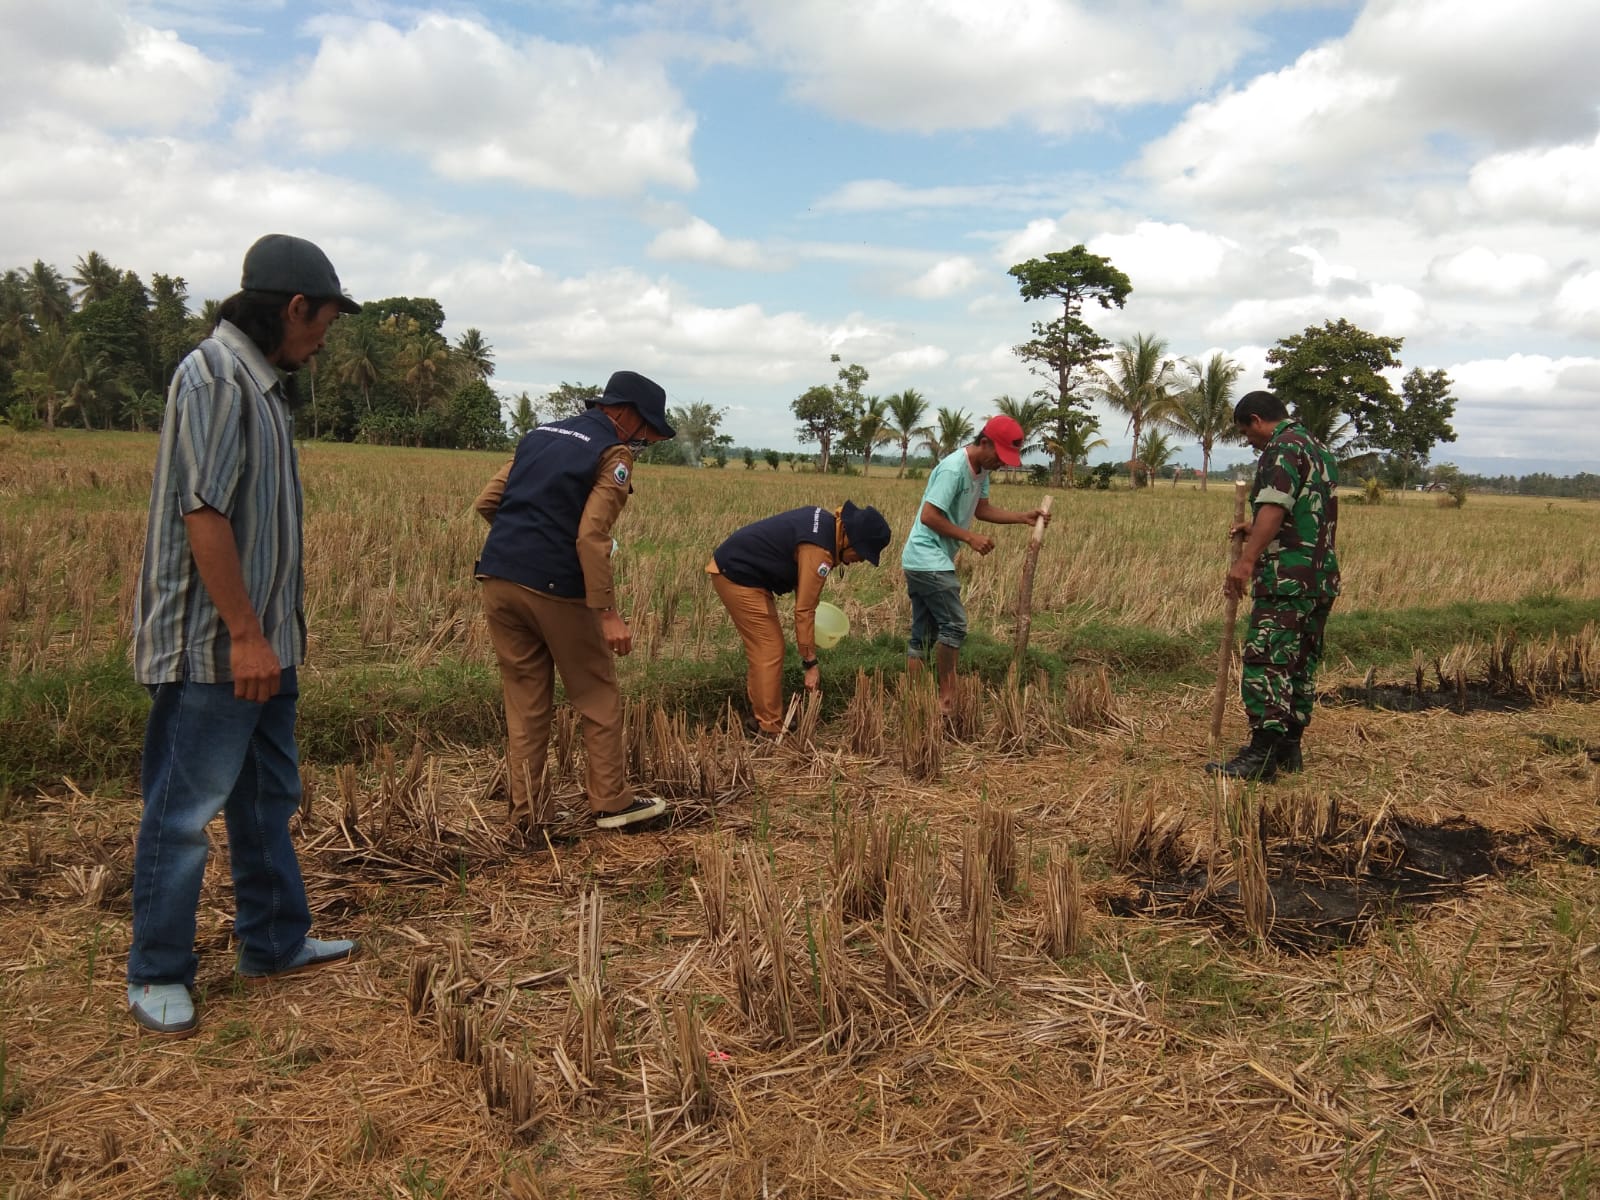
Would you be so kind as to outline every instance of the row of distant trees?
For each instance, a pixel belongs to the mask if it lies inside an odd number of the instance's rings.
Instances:
[[[1093,450],[1106,448],[1094,402],[1125,418],[1133,452],[1125,467],[1135,487],[1160,476],[1185,443],[1201,450],[1203,483],[1218,445],[1236,440],[1232,412],[1241,365],[1218,353],[1202,361],[1170,355],[1166,339],[1142,332],[1113,345],[1086,321],[1085,309],[1123,307],[1133,285],[1108,259],[1079,245],[1010,267],[1024,300],[1059,302],[1061,315],[1031,325],[1032,336],[1014,350],[1043,385],[1027,398],[995,397],[992,409],[1015,418],[1026,433],[1025,448],[1049,455],[1052,485],[1072,484]],[[1397,396],[1382,371],[1398,368],[1402,339],[1372,334],[1341,318],[1284,338],[1268,351],[1267,381],[1301,423],[1337,456],[1348,470],[1396,473],[1400,487],[1423,469],[1436,443],[1454,441],[1452,382],[1443,370],[1411,369]],[[915,388],[880,397],[864,393],[869,372],[858,363],[839,365],[836,383],[811,386],[791,403],[801,442],[817,444],[824,472],[836,454],[859,456],[866,465],[877,446],[898,443],[902,470],[913,447],[940,458],[973,437],[974,419],[963,410],[932,406]]]
[[[1134,451],[1125,467],[1136,486],[1157,477],[1187,443],[1199,447],[1205,476],[1216,448],[1233,437],[1232,412],[1240,365],[1218,353],[1203,361],[1170,355],[1164,338],[1143,332],[1114,345],[1094,331],[1084,312],[1123,307],[1133,285],[1110,261],[1079,246],[1011,267],[1024,300],[1059,303],[1060,315],[1032,325],[1032,336],[1014,349],[1043,385],[1028,397],[996,396],[992,409],[1012,415],[1025,430],[1028,448],[1049,456],[1052,484],[1073,483],[1094,450],[1106,448],[1094,402],[1125,418]],[[67,276],[43,261],[0,274],[0,412],[13,426],[74,424],[89,428],[151,429],[159,420],[167,384],[179,360],[216,324],[217,302],[208,300],[193,312],[184,278],[154,273],[148,283],[91,250]],[[468,329],[452,343],[443,335],[444,309],[432,298],[399,297],[365,303],[361,314],[336,322],[302,385],[301,428],[312,437],[422,446],[499,448],[538,423],[579,411],[599,386],[565,382],[543,396],[500,397],[491,386],[495,353],[478,329]],[[1281,339],[1268,353],[1267,380],[1300,420],[1346,463],[1365,473],[1383,468],[1403,487],[1421,471],[1436,443],[1454,441],[1452,383],[1443,371],[1410,370],[1397,396],[1381,372],[1398,368],[1402,339],[1374,335],[1340,318]],[[801,443],[817,445],[820,471],[856,456],[865,471],[880,448],[896,448],[902,472],[914,453],[939,458],[971,439],[982,416],[934,404],[914,387],[885,396],[867,395],[868,369],[833,356],[837,380],[806,389],[791,405]],[[658,459],[694,463],[731,452],[731,439],[719,429],[725,410],[696,402],[672,410],[678,437],[653,453]]]
[[[186,281],[181,277],[154,273],[149,283],[93,251],[79,258],[70,276],[42,261],[0,274],[0,411],[13,426],[73,424],[88,428],[147,429],[159,422],[167,386],[178,363],[216,325],[218,301],[208,300],[192,313]],[[322,354],[307,368],[301,386],[302,428],[313,437],[432,446],[488,447],[506,444],[500,399],[487,382],[494,372],[493,351],[478,330],[470,328],[452,343],[443,336],[444,310],[435,299],[402,297],[366,303],[360,314],[334,323]]]

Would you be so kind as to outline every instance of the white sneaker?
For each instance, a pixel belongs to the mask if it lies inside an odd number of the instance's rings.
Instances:
[[[666,802],[658,797],[640,795],[627,807],[617,812],[595,814],[595,824],[600,829],[618,829],[633,824],[650,820],[662,815],[666,810]]]

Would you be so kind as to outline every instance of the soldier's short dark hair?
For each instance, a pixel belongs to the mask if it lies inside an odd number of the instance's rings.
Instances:
[[[1256,390],[1247,394],[1236,404],[1233,414],[1234,424],[1239,425],[1247,424],[1257,417],[1277,421],[1287,418],[1288,412],[1283,402],[1272,391]]]

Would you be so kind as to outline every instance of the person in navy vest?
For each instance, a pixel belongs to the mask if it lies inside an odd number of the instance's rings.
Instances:
[[[865,561],[875,565],[891,538],[890,526],[875,507],[859,508],[847,499],[840,510],[816,506],[797,508],[754,522],[734,532],[716,549],[706,571],[741,636],[747,656],[747,693],[754,713],[746,727],[766,735],[776,735],[782,726],[782,669],[785,645],[774,596],[795,591],[795,634],[807,691],[820,690],[820,671],[815,642],[815,615],[822,588],[835,567]]]
[[[673,437],[662,386],[632,371],[619,371],[611,375],[603,394],[580,414],[537,427],[521,438],[512,461],[491,480],[474,504],[491,528],[474,572],[482,583],[485,615],[501,673],[508,733],[507,759],[509,812],[512,825],[535,841],[555,817],[544,776],[557,671],[580,720],[587,764],[586,795],[596,826],[613,830],[663,814],[664,800],[634,793],[627,780],[623,738],[623,711],[613,658],[632,651],[631,631],[617,608],[611,567],[612,529],[631,493],[635,448]]]

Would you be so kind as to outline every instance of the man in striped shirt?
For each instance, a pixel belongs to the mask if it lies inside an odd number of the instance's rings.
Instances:
[[[310,913],[288,825],[301,799],[295,732],[296,672],[306,651],[302,561],[302,496],[293,438],[294,373],[318,352],[334,319],[361,307],[343,293],[331,263],[314,243],[274,233],[256,241],[245,257],[240,291],[223,303],[217,328],[177,367],[164,414],[135,613],[134,673],[152,694],[142,765],[143,808],[135,856],[132,939],[127,970],[129,1010],[139,1024],[158,1033],[188,1035],[197,1025],[191,993],[196,973],[196,917],[208,848],[206,825],[224,813],[235,896],[239,975],[264,979],[351,956],[354,942],[309,938]]]

